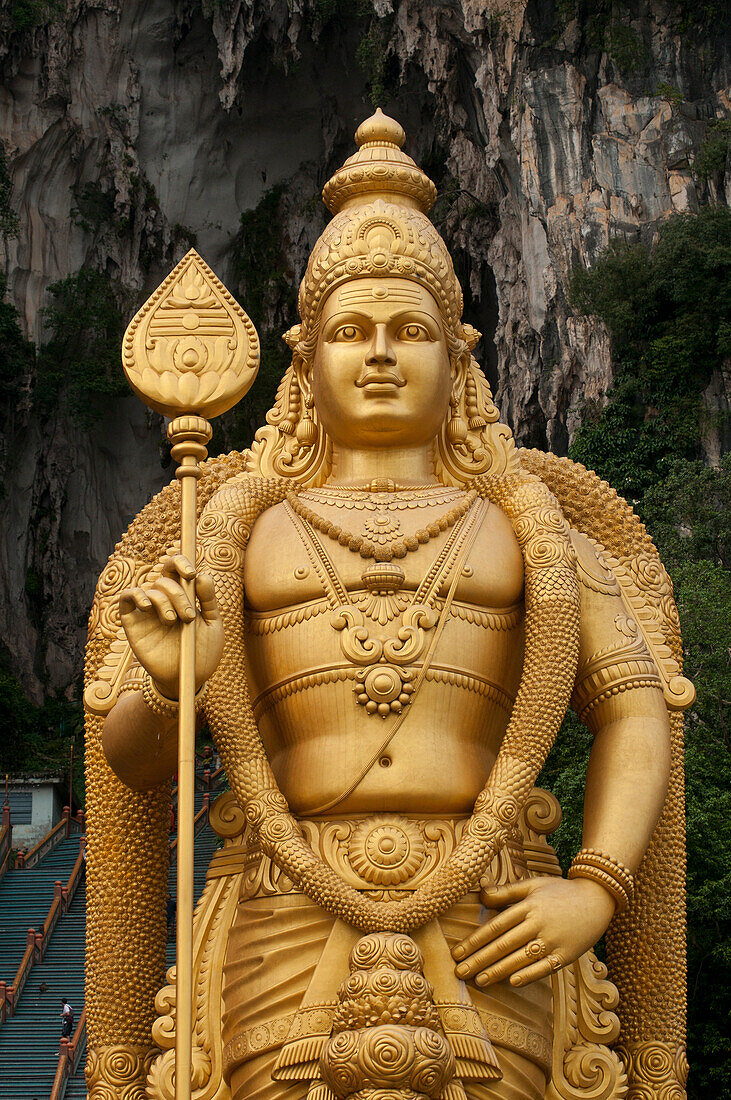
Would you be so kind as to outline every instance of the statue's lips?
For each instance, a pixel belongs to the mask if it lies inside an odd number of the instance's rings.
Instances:
[[[394,395],[396,391],[406,385],[406,380],[399,375],[393,375],[380,372],[378,373],[370,373],[357,380],[355,384],[359,388],[363,389],[367,395]]]

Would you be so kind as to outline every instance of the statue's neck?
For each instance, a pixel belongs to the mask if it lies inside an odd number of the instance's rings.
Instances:
[[[354,449],[334,445],[332,469],[328,481],[340,484],[362,485],[378,478],[387,478],[402,484],[427,484],[436,482],[434,470],[434,454],[432,445],[418,447]]]

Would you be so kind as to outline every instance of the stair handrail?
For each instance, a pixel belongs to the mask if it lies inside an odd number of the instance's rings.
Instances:
[[[2,824],[0,828],[0,881],[9,867],[12,853],[12,828],[9,805],[6,803],[2,809]]]
[[[66,885],[62,889],[62,893],[64,905],[64,912],[67,913],[71,905],[81,879],[85,876],[86,864],[86,837],[82,836],[80,839],[79,853]]]
[[[206,793],[203,797],[203,805],[194,818],[194,835],[198,834],[208,820],[210,804],[210,796]],[[170,842],[170,855],[171,861],[176,858],[177,852],[178,836],[176,835]]]
[[[70,1073],[69,1040],[64,1036],[60,1041],[59,1056],[55,1075],[50,1095],[50,1100],[61,1100],[65,1092],[68,1078]]]
[[[38,933],[32,928],[28,929],[26,947],[13,981],[5,990],[5,1000],[7,1006],[3,1014],[3,1020],[11,1017],[14,1013],[31,969],[36,959],[38,950],[37,945]]]
[[[225,768],[222,764],[220,767],[211,773],[210,782],[213,787],[225,779]]]
[[[47,947],[58,920],[65,910],[63,892],[63,884],[59,879],[54,884],[54,895],[47,915],[42,923],[39,941],[39,955],[41,961],[44,958]]]
[[[75,1075],[80,1061],[86,1047],[86,1022],[85,1009],[83,1008],[76,1028],[72,1038],[62,1037],[60,1042],[58,1063],[50,1096],[50,1100],[63,1100],[69,1079]]]
[[[86,867],[84,856],[86,840],[83,836],[80,842],[79,853],[66,885],[57,880],[54,884],[54,895],[47,915],[42,923],[40,933],[29,928],[26,949],[13,981],[9,986],[0,981],[0,1026],[13,1015],[29,973],[35,961],[41,961],[44,957],[52,934],[60,916],[68,911]]]
[[[82,1011],[72,1039],[69,1045],[69,1054],[71,1062],[71,1077],[76,1074],[81,1058],[86,1048],[86,1041],[87,1039],[85,1007]]]
[[[61,819],[30,851],[19,853],[17,865],[18,869],[29,869],[36,864],[63,839],[67,838],[70,834],[72,821],[70,808],[65,805]]]

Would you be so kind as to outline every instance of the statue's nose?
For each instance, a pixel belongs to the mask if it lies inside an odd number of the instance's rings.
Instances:
[[[388,336],[387,327],[386,323],[377,323],[375,329],[373,337],[366,355],[365,363],[370,364],[396,364],[396,359],[394,351]]]

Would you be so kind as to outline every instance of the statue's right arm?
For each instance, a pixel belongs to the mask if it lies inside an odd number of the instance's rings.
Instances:
[[[119,598],[120,618],[132,650],[139,664],[149,675],[158,693],[168,700],[177,700],[181,624],[196,619],[196,690],[200,689],[216,669],[223,651],[224,633],[211,576],[203,574],[196,577],[194,567],[181,555],[163,559],[162,575],[152,584],[124,591]],[[112,770],[128,786],[136,790],[148,789],[169,778],[176,771],[177,723],[174,718],[163,717],[148,707],[140,689],[123,691],[105,721],[102,739],[104,751]],[[198,608],[192,606],[179,582],[194,579]]]

